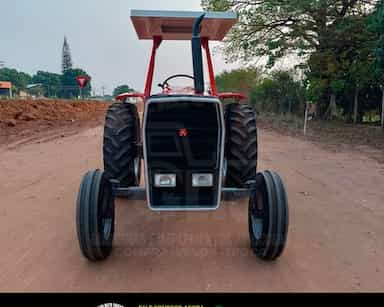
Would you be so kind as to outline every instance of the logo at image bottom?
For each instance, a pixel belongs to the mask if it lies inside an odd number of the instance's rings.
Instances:
[[[103,304],[96,307],[125,307],[125,306],[115,303],[105,303],[107,304]]]

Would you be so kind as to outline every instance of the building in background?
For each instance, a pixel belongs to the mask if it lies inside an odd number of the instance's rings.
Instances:
[[[12,97],[12,83],[7,81],[0,81],[0,97]]]
[[[48,96],[49,94],[49,86],[45,86],[45,85],[41,83],[36,83],[38,84],[28,84],[26,88],[26,94],[34,98],[44,98],[44,93],[48,88]]]

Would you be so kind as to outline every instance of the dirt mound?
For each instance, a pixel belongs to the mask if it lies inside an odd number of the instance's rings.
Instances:
[[[40,132],[48,130],[56,130],[72,128],[79,129],[77,128],[92,126],[101,123],[104,119],[105,112],[110,103],[94,101],[48,100],[0,100],[0,144],[9,143],[21,138],[31,137]]]

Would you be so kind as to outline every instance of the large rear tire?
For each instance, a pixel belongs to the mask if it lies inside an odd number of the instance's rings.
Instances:
[[[78,241],[83,255],[90,261],[97,261],[106,259],[110,254],[112,250],[112,245],[114,233],[115,214],[114,207],[114,198],[110,181],[105,176],[103,172],[99,170],[89,171],[83,178],[80,187],[77,200],[77,205],[76,220]]]
[[[242,188],[246,187],[246,182],[253,179],[256,175],[258,150],[257,137],[256,116],[254,111],[250,106],[242,104],[236,103],[227,106],[225,111],[226,131],[226,150],[225,148],[226,167],[227,167],[224,186],[229,187]]]
[[[104,130],[104,141],[103,150],[105,175],[110,179],[115,179],[119,181],[120,185],[125,187],[132,186],[137,186],[140,184],[141,160],[137,146],[140,141],[140,122],[136,106],[132,104],[124,103],[115,103],[109,107],[106,114]]]

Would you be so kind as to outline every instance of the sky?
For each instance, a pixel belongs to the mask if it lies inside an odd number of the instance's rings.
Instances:
[[[63,39],[67,37],[71,50],[74,67],[86,70],[92,77],[92,85],[97,94],[101,94],[104,86],[106,94],[110,94],[117,85],[126,84],[139,91],[143,91],[151,48],[151,41],[138,40],[130,19],[130,9],[173,10],[188,10],[197,11],[202,10],[200,6],[200,0],[186,0],[180,1],[170,0],[55,0],[0,0],[0,61],[4,61],[6,67],[15,68],[32,74],[39,70],[61,73],[61,58]],[[192,62],[189,42],[167,41],[161,45],[154,77],[154,85],[158,83],[170,75],[178,73],[192,74]],[[213,56],[213,60],[216,73],[236,67],[236,64],[226,65],[223,55],[216,51]],[[215,50],[220,49],[215,42]]]

